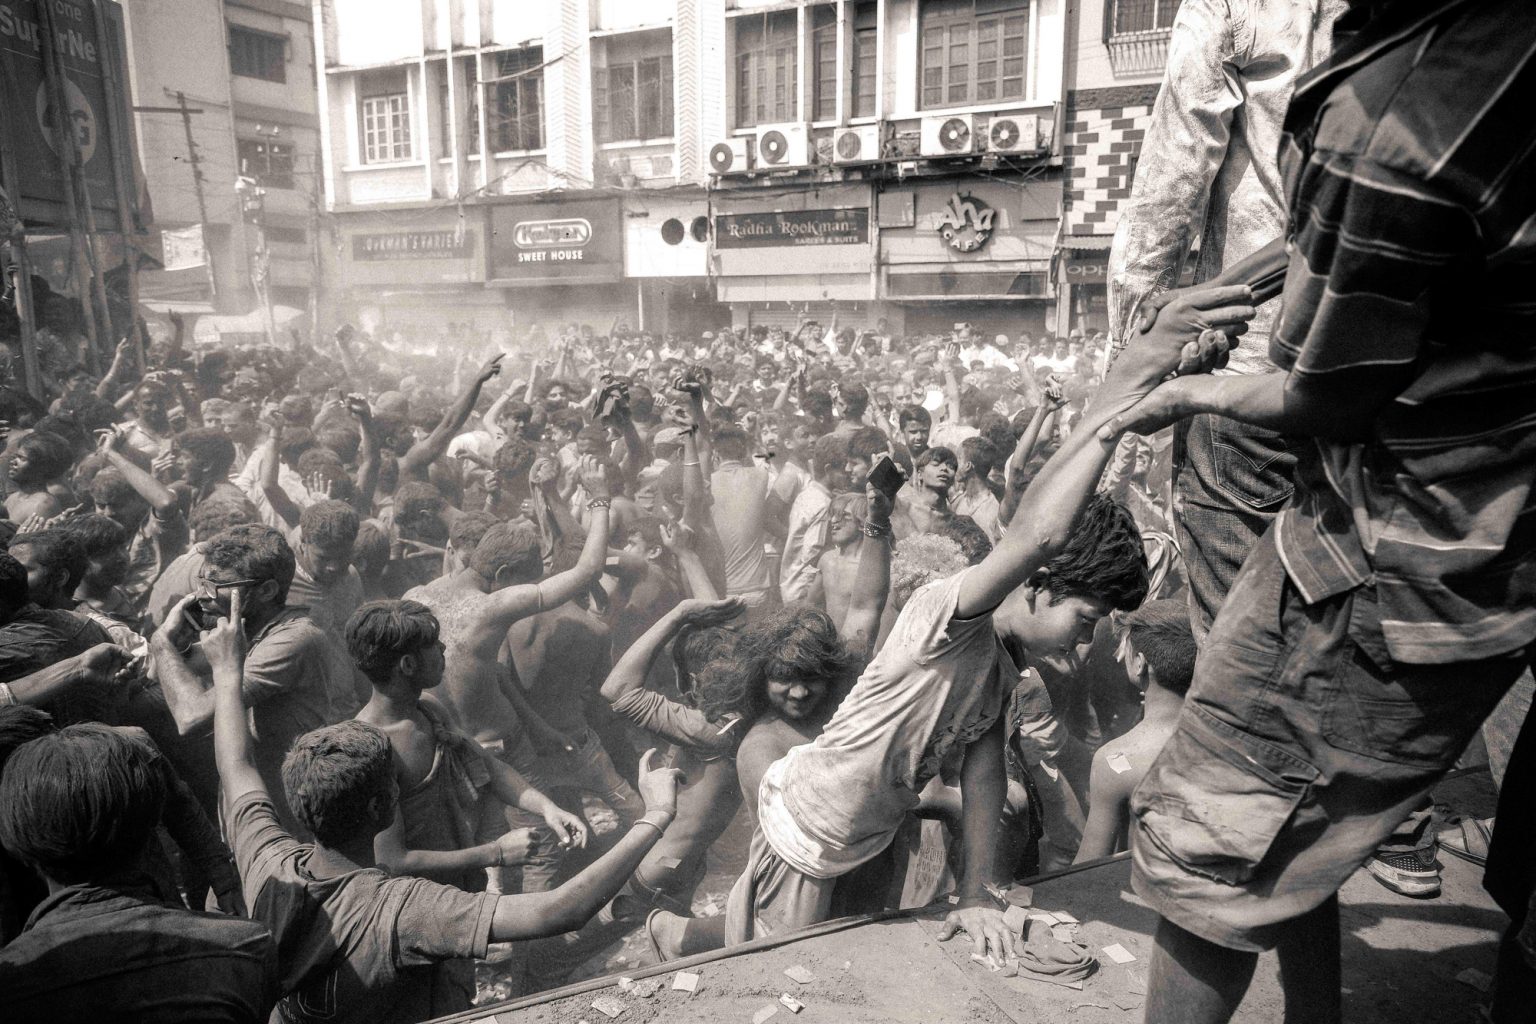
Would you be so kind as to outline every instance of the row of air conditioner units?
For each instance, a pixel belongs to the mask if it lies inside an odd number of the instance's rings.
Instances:
[[[984,152],[1023,154],[1037,153],[1042,147],[1038,114],[994,114],[979,132],[975,115],[958,114],[940,117],[924,117],[920,124],[920,157],[952,157]],[[744,174],[756,170],[792,169],[811,165],[814,153],[807,124],[800,123],[760,126],[753,135],[737,136],[720,141],[711,148],[709,158],[712,171],[718,175]],[[832,140],[831,154],[834,165],[877,162],[883,158],[884,134],[882,123],[836,128]]]

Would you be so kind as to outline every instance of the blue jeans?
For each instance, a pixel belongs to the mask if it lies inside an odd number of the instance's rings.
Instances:
[[[1291,496],[1298,444],[1271,431],[1213,415],[1198,415],[1178,425],[1174,440],[1174,516],[1189,589],[1192,623],[1198,640],[1204,640],[1245,560]]]

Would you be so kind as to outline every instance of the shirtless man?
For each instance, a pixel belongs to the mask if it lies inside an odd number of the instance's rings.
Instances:
[[[538,816],[553,832],[560,848],[585,846],[589,835],[583,822],[532,787],[512,768],[487,754],[473,739],[455,728],[439,701],[423,693],[442,682],[445,662],[438,621],[426,606],[409,600],[377,602],[361,607],[346,624],[347,652],[373,685],[372,699],[355,717],[384,731],[392,747],[400,798],[395,823],[374,838],[378,859],[395,873],[426,877],[472,891],[485,887],[483,870],[521,862],[537,850],[541,833],[529,828],[511,829],[491,842],[476,843],[481,830],[482,804],[498,802]]]
[[[52,433],[34,431],[17,442],[8,473],[11,490],[4,502],[4,516],[19,526],[35,516],[45,520],[59,514],[74,499],[63,481],[74,460],[68,442]]]
[[[1090,781],[1090,809],[1074,864],[1097,859],[1127,848],[1130,798],[1175,730],[1192,679],[1197,650],[1185,600],[1161,600],[1144,606],[1126,617],[1120,655],[1130,680],[1144,695],[1143,719],[1126,733],[1104,744],[1093,757]]]
[[[731,649],[725,645],[708,664],[687,664],[688,679],[678,678],[678,688],[685,693],[688,703],[671,700],[644,685],[663,648],[674,641],[686,649],[685,630],[709,643],[721,638],[702,634],[729,626],[746,608],[742,599],[711,600],[694,598],[681,602],[629,648],[603,684],[601,694],[615,712],[670,743],[662,762],[681,770],[686,781],[679,791],[678,816],[664,841],[652,849],[613,904],[613,916],[620,919],[635,914],[635,905],[660,905],[684,913],[704,872],[706,852],[732,821],[741,802],[735,767],[735,748],[750,721],[753,710],[743,704],[743,691],[734,684],[734,670],[719,657]]]
[[[921,533],[938,533],[942,522],[954,516],[947,499],[958,472],[958,460],[954,452],[942,446],[926,449],[915,461],[913,478],[898,495],[893,520],[896,537],[901,538]]]

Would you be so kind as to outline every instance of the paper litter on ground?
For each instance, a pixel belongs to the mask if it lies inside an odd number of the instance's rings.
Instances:
[[[712,918],[718,916],[721,912],[720,908],[715,902],[711,901],[703,906],[698,913],[698,916],[702,918]]]
[[[800,1013],[804,1008],[804,1004],[796,999],[788,993],[782,993],[779,1000],[780,1004],[795,1014]]]
[[[611,1019],[620,1016],[625,1010],[625,1003],[612,996],[605,995],[598,998],[592,1002],[591,1008],[595,1009]]]
[[[1065,924],[1059,924],[1052,927],[1051,931],[1053,936],[1057,941],[1065,943],[1073,943],[1078,940],[1072,926]]]
[[[1029,916],[1026,909],[1016,906],[1010,906],[1004,913],[1004,922],[1013,934],[1021,934],[1026,926]]]
[[[1119,775],[1131,770],[1132,766],[1127,756],[1123,753],[1116,753],[1110,755],[1107,759],[1107,763],[1110,768]]]
[[[700,975],[687,972],[678,972],[674,978],[673,989],[691,993],[696,991],[701,979]]]
[[[770,1005],[760,1009],[752,1016],[752,1024],[763,1024],[777,1013],[778,1005]]]
[[[1069,924],[1075,924],[1079,923],[1078,919],[1067,911],[1055,911],[1054,914],[1058,923]]]
[[[1128,987],[1130,992],[1139,995],[1147,995],[1147,987],[1145,978],[1139,973],[1133,970],[1127,970],[1129,981]]]
[[[1033,896],[1033,890],[1031,886],[1015,884],[1006,892],[1006,899],[1009,904],[1015,907],[1029,908],[1032,904]]]
[[[1131,995],[1115,995],[1111,997],[1113,1002],[1122,1010],[1133,1010],[1140,1007],[1143,1001],[1141,998]]]
[[[815,980],[815,974],[803,966],[797,964],[785,970],[783,973],[799,984],[809,984]]]
[[[983,956],[972,953],[970,959],[986,967],[993,972],[997,972],[1002,970],[1002,965],[998,963],[994,956],[990,954]]]
[[[1138,958],[1121,944],[1116,943],[1103,947],[1102,952],[1117,964],[1125,964],[1135,962]]]

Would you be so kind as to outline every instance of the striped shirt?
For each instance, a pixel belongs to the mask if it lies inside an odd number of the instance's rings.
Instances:
[[[1342,382],[1395,371],[1410,383],[1376,418],[1371,439],[1361,444],[1319,440],[1298,466],[1297,497],[1281,515],[1275,538],[1289,575],[1308,604],[1374,582],[1386,648],[1395,662],[1450,663],[1507,654],[1536,637],[1536,199],[1536,25],[1525,0],[1400,1],[1386,9],[1300,84],[1287,118],[1281,153],[1289,199],[1291,260],[1279,326],[1270,341],[1271,359],[1297,377]]]

